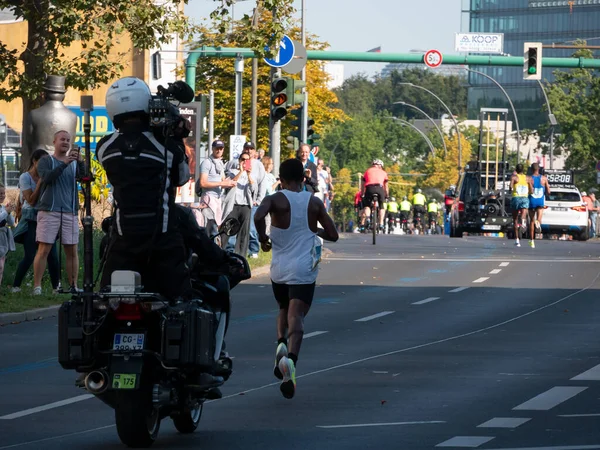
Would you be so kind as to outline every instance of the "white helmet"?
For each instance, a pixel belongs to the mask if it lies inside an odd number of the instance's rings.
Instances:
[[[384,164],[383,163],[380,159],[375,159],[372,161],[372,165],[380,165],[383,169]]]
[[[126,77],[118,80],[111,85],[107,91],[105,103],[109,118],[114,122],[116,116],[129,113],[138,112],[149,113],[149,102],[152,96],[149,87],[143,80],[133,77]]]

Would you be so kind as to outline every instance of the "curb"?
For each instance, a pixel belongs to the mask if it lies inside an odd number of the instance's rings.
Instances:
[[[39,320],[47,318],[56,317],[56,316],[61,305],[55,305],[50,307],[36,309],[13,313],[4,313],[0,314],[0,326],[3,326],[11,324],[17,324],[22,322]]]
[[[36,309],[13,313],[0,313],[0,327],[12,324],[18,324],[24,322],[34,321],[49,318],[56,317],[59,309],[61,305],[55,305],[49,307]],[[270,271],[270,264],[265,265],[252,270],[252,278],[267,275]],[[325,258],[334,252],[327,248],[323,248],[322,256]]]

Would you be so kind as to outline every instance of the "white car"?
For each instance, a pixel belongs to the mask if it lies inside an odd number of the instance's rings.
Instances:
[[[574,185],[550,186],[551,194],[546,196],[542,222],[542,232],[552,234],[567,234],[571,235],[576,239],[584,241],[589,238],[589,228],[588,219],[589,215],[585,204],[578,189]]]

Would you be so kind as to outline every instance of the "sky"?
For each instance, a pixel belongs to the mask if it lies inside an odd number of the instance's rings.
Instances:
[[[305,0],[306,15],[305,20],[307,32],[314,34],[330,44],[330,50],[339,51],[365,51],[381,46],[384,53],[407,53],[413,49],[423,50],[436,49],[444,53],[454,53],[454,34],[461,31],[461,0]],[[190,0],[185,9],[186,15],[198,22],[209,15],[212,10],[221,3],[213,0]],[[355,74],[362,73],[372,76],[381,71],[385,63],[344,63],[344,77],[347,78]],[[238,0],[234,8],[234,17],[240,18],[244,13],[250,13],[256,4],[256,0]],[[295,0],[296,14],[300,18],[301,0]]]

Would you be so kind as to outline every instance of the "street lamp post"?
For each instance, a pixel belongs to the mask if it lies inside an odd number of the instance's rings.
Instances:
[[[430,90],[422,86],[416,85],[412,83],[408,82],[401,82],[400,85],[404,85],[416,88],[423,90],[427,92],[433,96],[442,104],[449,114],[454,124],[457,133],[458,139],[458,146],[459,154],[458,167],[459,173],[462,167],[462,149],[461,138],[458,123],[449,107],[442,101],[440,97]]]
[[[506,91],[500,84],[500,83],[490,76],[482,72],[478,71],[465,67],[464,69],[469,72],[475,73],[480,75],[488,79],[494,83],[503,93],[507,99],[511,107],[515,120],[515,124],[517,131],[517,163],[521,162],[520,161],[520,147],[521,137],[519,124],[517,114],[511,99]]]
[[[558,123],[554,115],[551,110],[551,106],[549,100],[542,83],[539,79],[538,82],[544,96],[548,110],[548,118],[551,126],[550,131],[551,132],[550,139],[550,169],[553,169],[553,162],[554,140],[554,133],[555,127]]]
[[[432,156],[435,156],[435,149],[431,141],[424,132],[423,132],[413,124],[407,121],[400,119],[396,117],[392,117],[393,120],[398,121],[401,125],[406,126],[408,126],[418,132],[423,138],[426,142],[430,149]]]
[[[434,126],[437,130],[442,140],[442,145],[443,143],[445,154],[445,158],[447,155],[447,148],[445,142],[443,133],[439,127],[432,118],[428,115],[422,110],[416,106],[411,104],[406,103],[406,102],[399,101],[397,102],[392,103],[410,107],[416,110],[426,117]]]

